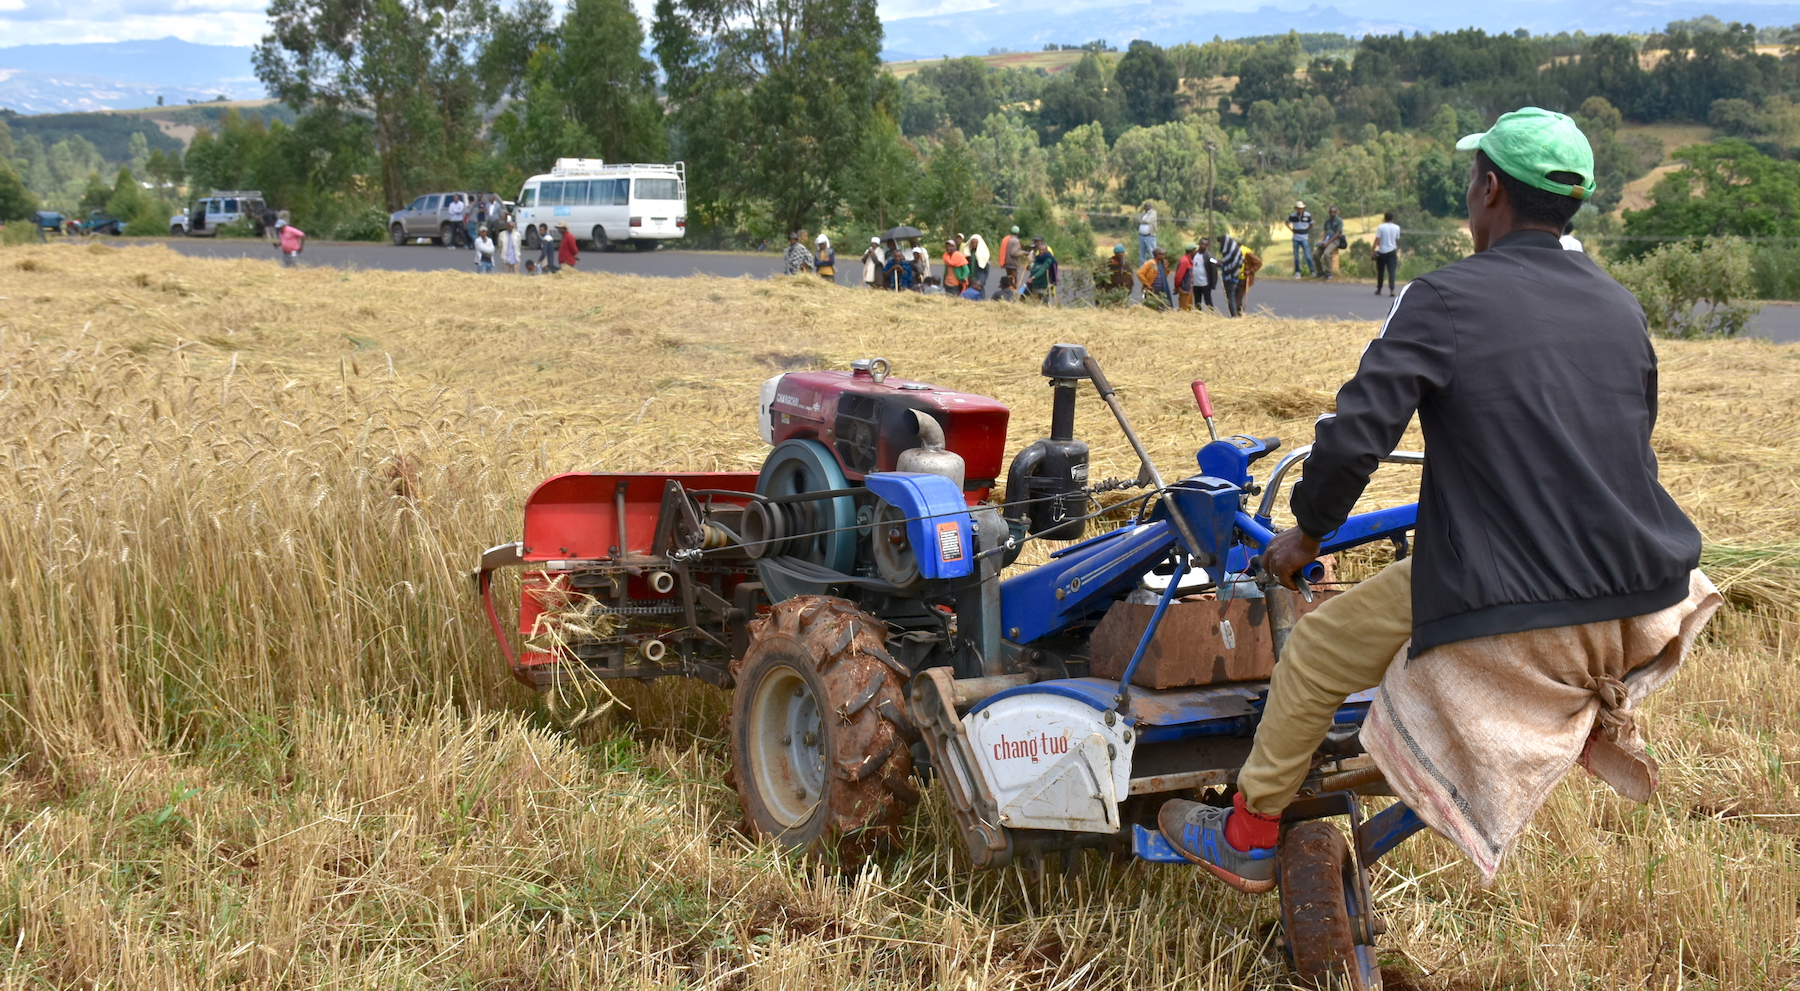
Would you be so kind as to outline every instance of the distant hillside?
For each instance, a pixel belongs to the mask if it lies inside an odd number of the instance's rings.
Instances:
[[[269,100],[260,100],[86,113],[22,115],[9,110],[0,110],[0,120],[4,120],[15,139],[31,134],[40,139],[46,148],[69,137],[79,136],[90,142],[104,159],[111,162],[128,161],[131,134],[144,133],[148,149],[183,150],[199,128],[217,129],[220,118],[230,110],[269,121],[280,120],[291,125],[297,116],[285,105]]]
[[[1053,76],[1076,65],[1086,52],[1077,48],[1041,51],[1005,51],[976,56],[993,68],[1041,69]],[[1357,40],[1340,33],[1314,33],[1299,35],[1302,49],[1309,54],[1355,50]],[[904,54],[888,52],[885,66],[896,78],[906,78],[925,66],[939,62],[944,57],[897,57]],[[1232,39],[1245,44],[1252,44],[1275,41],[1285,35],[1266,35]],[[1102,59],[1116,62],[1121,53],[1117,51],[1100,53]]]
[[[113,114],[142,117],[173,124],[205,126],[215,128],[222,117],[228,112],[234,110],[245,116],[261,116],[267,121],[280,120],[291,126],[297,119],[297,115],[291,108],[273,99],[261,99],[211,101],[189,104],[117,109],[108,112]]]
[[[996,68],[1031,69],[1038,68],[1053,75],[1077,64],[1085,52],[1077,50],[1060,50],[1035,52],[1012,52],[979,56],[987,64]],[[886,61],[886,67],[896,78],[904,78],[916,72],[919,68],[939,62],[939,57]],[[1100,57],[1117,60],[1118,53],[1105,53]]]
[[[153,106],[160,96],[166,104],[181,104],[223,96],[240,99],[265,97],[265,90],[251,69],[251,47],[195,44],[170,37],[151,41],[24,45],[0,48],[0,106],[26,114],[63,113]]]
[[[1028,52],[1050,43],[1077,44],[1101,38],[1123,51],[1132,39],[1144,39],[1166,47],[1180,43],[1283,34],[1289,31],[1342,34],[1355,38],[1372,33],[1453,31],[1473,26],[1497,33],[1523,28],[1535,33],[1584,31],[1589,34],[1657,31],[1673,20],[1707,15],[1769,27],[1800,23],[1800,2],[1755,3],[1742,0],[1604,0],[1576,5],[1556,0],[1517,0],[1513,3],[1478,5],[1469,2],[1396,4],[1386,0],[1337,0],[1326,7],[1314,2],[1292,10],[1255,0],[1188,5],[1135,1],[1060,0],[1047,9],[1042,0],[999,0],[994,5],[967,11],[884,21],[884,57],[892,61],[985,54],[996,47]]]
[[[0,111],[0,119],[5,121],[15,140],[30,135],[38,137],[46,148],[58,142],[77,135],[92,143],[100,155],[108,161],[127,161],[131,158],[130,143],[132,134],[142,133],[149,149],[177,150],[184,147],[184,142],[166,134],[155,123],[143,118],[109,113],[36,115],[22,116],[9,111]]]

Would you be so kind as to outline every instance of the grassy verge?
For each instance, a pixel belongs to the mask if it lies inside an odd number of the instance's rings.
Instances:
[[[465,577],[480,548],[517,535],[523,496],[560,470],[754,469],[764,455],[753,430],[757,384],[776,371],[885,355],[900,374],[995,396],[1014,408],[1009,450],[1038,437],[1049,420],[1038,360],[1059,339],[1091,346],[1165,469],[1187,463],[1206,432],[1186,393],[1189,379],[1208,379],[1226,430],[1303,441],[1372,331],[1371,325],[1024,308],[838,289],[810,280],[665,280],[583,274],[534,279],[280,268],[265,262],[188,260],[165,248],[61,244],[0,249],[0,628],[9,647],[0,694],[0,987],[382,987],[1086,988],[1269,987],[1283,978],[1271,940],[1274,900],[1240,897],[1185,870],[1091,864],[1067,880],[1012,870],[970,877],[935,797],[911,819],[907,845],[851,877],[778,857],[740,835],[722,760],[721,694],[697,685],[632,686],[621,709],[570,735],[553,731],[505,676]],[[1648,709],[1664,785],[1650,807],[1629,805],[1581,776],[1563,785],[1488,891],[1441,841],[1415,840],[1381,870],[1389,969],[1406,987],[1776,987],[1795,982],[1800,867],[1793,535],[1800,530],[1800,351],[1755,341],[1660,342],[1662,477],[1715,545],[1707,562],[1734,598],[1678,681]],[[1133,474],[1130,454],[1098,404],[1084,399],[1077,422],[1101,477]],[[1404,501],[1417,475],[1380,472],[1370,502]]]

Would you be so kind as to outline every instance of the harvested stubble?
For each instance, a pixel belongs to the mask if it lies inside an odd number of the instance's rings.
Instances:
[[[1372,330],[1362,323],[1170,318],[1132,312],[1057,312],[835,290],[811,281],[650,280],[580,274],[536,280],[309,270],[183,259],[164,250],[52,247],[0,250],[0,618],[10,662],[0,668],[0,957],[0,987],[378,987],[1087,988],[1265,987],[1282,979],[1269,939],[1274,900],[1238,897],[1186,870],[1090,864],[1071,881],[1040,881],[1014,870],[969,878],[935,798],[911,819],[907,845],[852,879],[778,857],[739,836],[722,760],[717,692],[673,683],[624,693],[635,709],[560,736],[507,681],[464,577],[479,548],[517,534],[522,497],[556,470],[754,469],[756,384],[776,371],[884,354],[902,374],[994,396],[1014,407],[1013,450],[1049,419],[1037,363],[1049,342],[1082,341],[1102,359],[1165,471],[1179,471],[1204,434],[1186,382],[1207,378],[1227,429],[1303,442]],[[1493,890],[1481,890],[1443,842],[1415,839],[1379,871],[1392,973],[1407,986],[1770,987],[1799,981],[1800,799],[1795,795],[1794,534],[1800,531],[1800,349],[1745,342],[1661,343],[1663,478],[1718,546],[1711,559],[1736,596],[1680,679],[1650,707],[1665,782],[1653,805],[1639,809],[1579,775],[1559,790]],[[1084,397],[1077,431],[1096,446],[1096,477],[1135,472],[1100,404]],[[1384,469],[1372,497],[1402,501],[1417,481],[1408,469]]]

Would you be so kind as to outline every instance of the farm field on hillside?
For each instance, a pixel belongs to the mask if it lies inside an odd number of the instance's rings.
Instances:
[[[1042,69],[1051,74],[1055,74],[1073,67],[1085,53],[1077,50],[1059,50],[1053,51],[1013,52],[978,57],[993,68]],[[922,59],[918,60],[885,63],[885,68],[898,78],[903,78],[930,64],[937,63],[939,59]],[[1102,53],[1101,58],[1117,61],[1118,53]]]
[[[1663,144],[1666,155],[1683,146],[1711,141],[1717,133],[1709,126],[1701,124],[1663,123],[1642,124],[1626,123],[1617,130],[1618,138],[1625,139],[1637,135],[1648,135],[1655,138]]]
[[[1039,363],[1049,343],[1078,341],[1100,358],[1163,471],[1182,471],[1207,433],[1187,391],[1191,378],[1208,380],[1225,430],[1303,443],[1376,328],[1368,323],[1170,317],[1138,311],[1059,311],[837,289],[813,279],[661,279],[581,273],[534,279],[312,269],[186,258],[167,250],[62,244],[0,249],[0,617],[9,648],[0,692],[0,988],[63,987],[1224,989],[1282,987],[1273,898],[1240,896],[1192,870],[1088,862],[1070,879],[1011,870],[972,876],[935,790],[908,822],[905,845],[849,878],[746,840],[725,774],[722,693],[671,681],[624,692],[625,708],[563,733],[509,679],[467,581],[481,548],[518,536],[521,503],[539,479],[568,470],[755,469],[766,452],[755,431],[757,386],[776,372],[884,355],[899,375],[993,396],[1012,407],[1009,453],[1043,433],[1050,415]],[[1562,784],[1489,890],[1443,841],[1421,836],[1384,861],[1376,876],[1390,988],[1768,988],[1800,982],[1800,656],[1800,457],[1800,348],[1749,341],[1661,342],[1659,454],[1665,483],[1707,534],[1709,570],[1731,599],[1676,682],[1647,707],[1663,785],[1645,807],[1580,774]],[[1134,473],[1129,450],[1090,394],[1076,419],[1100,478]],[[1368,504],[1406,502],[1418,476],[1398,467],[1378,473]]]
[[[1681,147],[1711,141],[1715,135],[1714,129],[1705,125],[1658,123],[1654,124],[1627,124],[1619,129],[1618,134],[1622,140],[1639,135],[1648,135],[1659,141],[1664,148],[1664,161],[1645,175],[1626,184],[1618,211],[1643,209],[1651,205],[1650,192],[1663,177],[1681,167],[1678,163],[1670,161],[1668,157]]]

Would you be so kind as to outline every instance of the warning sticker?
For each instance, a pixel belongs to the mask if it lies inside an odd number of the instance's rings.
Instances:
[[[959,526],[957,522],[945,522],[937,524],[940,560],[946,563],[963,560],[965,554]]]

